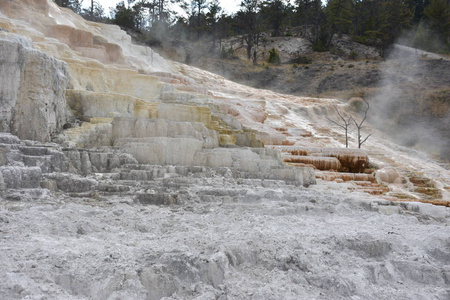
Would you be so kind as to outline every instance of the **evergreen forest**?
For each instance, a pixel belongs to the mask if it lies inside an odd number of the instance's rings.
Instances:
[[[393,42],[398,42],[427,51],[442,53],[450,53],[450,0],[329,0],[325,2],[318,0],[297,0],[289,2],[284,0],[242,0],[239,11],[231,15],[225,13],[218,0],[128,0],[127,3],[121,2],[111,9],[110,17],[106,15],[100,0],[83,0],[89,2],[87,8],[82,8],[82,0],[54,0],[58,5],[70,8],[87,19],[117,24],[126,30],[130,30],[145,35],[145,42],[151,45],[162,43],[163,38],[169,37],[174,40],[193,41],[203,40],[211,53],[219,53],[223,56],[227,52],[220,47],[223,40],[235,36],[242,36],[246,46],[248,58],[252,57],[252,49],[257,46],[262,33],[268,33],[272,36],[290,36],[294,30],[313,43],[313,50],[319,52],[328,51],[333,35],[349,34],[356,42],[379,48],[381,55]],[[170,3],[179,5],[185,13],[174,12]]]

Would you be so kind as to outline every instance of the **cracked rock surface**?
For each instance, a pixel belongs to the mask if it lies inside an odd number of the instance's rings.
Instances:
[[[57,195],[44,190],[27,201],[18,194],[18,201],[0,201],[0,258],[2,262],[0,291],[4,299],[273,299],[445,299],[450,296],[450,245],[448,237],[449,209],[439,208],[440,214],[429,204],[392,205],[388,202],[375,202],[363,194],[342,195],[337,191],[321,190],[321,186],[304,188],[256,179],[236,180],[218,176],[206,179],[184,178],[185,187],[180,178],[167,179],[162,183],[168,196],[166,200],[144,201],[137,195],[124,196],[119,193],[100,193],[91,197],[70,197],[64,194]],[[151,187],[146,187],[142,194],[152,194]],[[177,199],[180,204],[170,203],[170,197]]]

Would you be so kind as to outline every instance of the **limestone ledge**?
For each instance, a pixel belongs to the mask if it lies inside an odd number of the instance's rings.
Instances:
[[[261,136],[261,133],[244,127],[237,121],[230,116],[216,111],[220,108],[213,105],[208,107],[198,105],[173,102],[168,103],[152,102],[145,101],[131,96],[120,94],[102,93],[74,90],[67,90],[66,97],[69,106],[74,114],[79,118],[92,118],[109,118],[120,117],[149,118],[153,119],[157,118],[180,122],[202,123],[208,128],[216,131],[220,134],[219,145],[224,146],[235,145],[253,147],[262,147],[263,143],[257,138]],[[85,124],[84,129],[73,130],[66,136],[70,137],[69,142],[74,139],[80,140],[75,133],[86,134],[89,128],[96,132],[97,130],[96,126]],[[172,136],[180,135],[175,131]],[[92,138],[81,138],[83,139],[96,140]],[[145,137],[141,133],[138,137]],[[82,145],[88,145],[84,141]],[[215,111],[213,115],[211,108]],[[206,135],[211,136],[211,132]],[[208,149],[213,146],[207,146]]]
[[[337,171],[341,169],[341,163],[337,158],[333,157],[327,157],[307,156],[286,155],[282,157],[286,163],[291,164],[304,164],[311,165],[320,170],[335,170]]]
[[[95,149],[86,149],[64,148],[57,144],[44,144],[33,141],[23,141],[10,134],[0,133],[0,190],[10,189],[37,188],[41,186],[51,189],[56,188],[64,192],[81,192],[85,189],[92,190],[98,184],[85,176],[91,176],[98,173],[109,174],[134,174],[134,180],[152,180],[147,174],[149,170],[179,168],[210,170],[228,170],[233,174],[233,178],[254,178],[283,181],[290,184],[307,186],[316,183],[313,168],[291,168],[283,166],[280,160],[274,159],[274,152],[268,149],[232,148],[201,149],[201,141],[184,138],[185,139],[156,138],[155,143],[140,143],[125,144],[123,148],[106,147]],[[172,148],[179,149],[175,147],[183,148],[179,151],[166,151]],[[145,170],[145,174],[138,176],[139,170]],[[119,176],[124,180],[131,179],[124,175]],[[131,146],[127,153],[127,145]],[[73,179],[73,187],[70,186]]]
[[[88,118],[89,122],[84,122],[79,126],[67,129],[55,139],[59,142],[64,146],[70,148],[91,148],[105,146],[112,146],[113,143],[112,138],[112,126],[111,124],[113,120],[112,118]]]
[[[310,164],[321,170],[334,170],[342,172],[361,173],[369,166],[369,159],[366,151],[361,149],[314,147],[281,146],[280,146],[270,146],[270,147],[281,151],[287,162]]]
[[[126,143],[132,142],[133,140],[140,139],[141,143],[145,138],[164,137],[172,138],[185,137],[192,138],[202,142],[202,148],[214,148],[219,147],[219,142],[218,133],[214,130],[208,129],[203,123],[197,122],[178,122],[165,119],[121,118],[115,118],[112,124],[112,137],[114,141],[114,146],[121,146]]]
[[[194,157],[196,156],[197,152],[201,151],[203,143],[197,139],[189,138],[177,138],[155,137],[153,138],[147,138],[145,142],[137,142],[133,141],[128,143],[123,144],[121,148],[123,152],[131,154],[137,159],[139,163],[147,164],[178,165],[195,165]]]
[[[15,189],[38,188],[40,184],[42,173],[40,167],[26,167],[8,166],[0,167],[0,190],[5,189]]]
[[[145,101],[135,97],[124,94],[98,93],[75,90],[68,90],[66,94],[67,102],[69,106],[77,117],[123,117],[146,118],[160,118],[174,121],[187,122],[200,122],[204,123],[206,127],[211,128],[211,112],[208,107],[180,104],[182,103],[162,103]]]
[[[46,36],[55,38],[66,44],[71,48],[82,53],[82,55],[102,61],[106,63],[111,63],[124,64],[125,60],[120,45],[109,43],[103,38],[96,36],[91,32],[77,29],[71,26],[58,24],[54,25],[46,26]]]
[[[39,51],[32,48],[31,42],[25,38],[6,32],[0,32],[0,69],[1,100],[0,105],[0,131],[11,132],[23,139],[31,139],[43,142],[50,141],[52,136],[61,131],[68,115],[64,95],[70,77],[66,64]]]
[[[79,60],[66,60],[73,78],[71,82],[73,89],[91,91],[101,93],[113,93],[127,95],[144,100],[153,100],[158,98],[163,91],[170,91],[174,89],[172,85],[160,81],[157,77],[140,73],[136,70],[123,67],[106,66],[99,63],[92,63]]]
[[[95,93],[86,91],[72,90],[66,90],[66,96],[67,104],[76,116],[80,118],[88,116],[93,117],[104,117],[108,118],[115,117],[155,118],[158,116],[157,109],[157,103],[150,103],[128,95],[107,93]]]
[[[86,21],[81,16],[74,14],[71,10],[59,7],[50,0],[9,0],[0,2],[0,11],[6,14],[7,18],[0,17],[0,26],[10,31],[32,37],[34,42],[41,42],[57,44],[65,44],[69,50],[62,52],[55,53],[58,58],[63,59],[57,55],[76,57],[81,56],[87,59],[95,59],[103,63],[119,65],[128,65],[135,69],[143,68],[150,72],[166,71],[171,69],[170,65],[148,47],[133,45],[131,41],[131,37],[115,25],[103,24]],[[13,23],[9,22],[8,17],[15,19]]]

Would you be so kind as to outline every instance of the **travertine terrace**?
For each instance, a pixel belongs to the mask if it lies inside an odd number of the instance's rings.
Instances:
[[[376,131],[362,149],[345,149],[343,133],[332,127],[325,117],[334,118],[336,100],[297,97],[246,87],[199,69],[165,60],[149,48],[132,44],[130,37],[116,26],[89,22],[47,0],[1,0],[0,5],[0,209],[0,299],[400,299],[448,299],[450,282],[449,171],[419,152],[393,144]],[[352,113],[350,108],[340,103],[342,109]]]

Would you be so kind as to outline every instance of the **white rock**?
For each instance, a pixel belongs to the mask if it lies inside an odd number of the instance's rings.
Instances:
[[[29,40],[15,36],[4,38],[10,34],[1,32],[0,37],[0,73],[1,98],[0,107],[0,130],[10,132],[23,139],[29,139],[41,141],[50,141],[52,135],[59,133],[66,122],[67,113],[64,93],[69,80],[69,76],[66,64],[39,51],[32,49]]]
[[[132,155],[136,158],[139,163],[148,164],[192,165],[193,163],[195,154],[202,149],[203,142],[190,138],[176,138],[157,137],[153,138],[147,138],[144,143],[140,142],[134,143],[135,142],[125,143],[121,148],[123,151]]]

